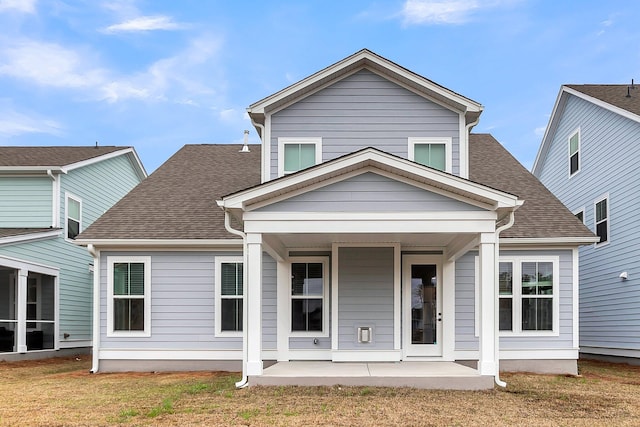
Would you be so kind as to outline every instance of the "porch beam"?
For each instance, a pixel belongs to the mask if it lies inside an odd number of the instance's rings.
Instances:
[[[479,241],[479,238],[477,234],[458,235],[458,236],[450,242],[445,251],[445,257],[446,261],[450,261],[454,262],[458,260],[461,256],[465,255],[469,250],[477,246]]]
[[[248,376],[255,376],[262,375],[263,370],[262,353],[262,253],[262,235],[254,233],[247,233],[246,237],[247,249],[247,262],[248,266],[247,273],[246,293],[247,303],[247,325],[242,326],[246,328],[247,350],[247,359],[246,372]]]
[[[280,239],[275,236],[271,235],[263,235],[263,247],[266,252],[273,258],[278,262],[284,261],[288,258],[287,253],[287,249]]]
[[[495,324],[496,320],[496,302],[497,296],[495,293],[495,270],[496,266],[495,253],[495,248],[496,240],[495,233],[481,233],[480,238],[479,250],[480,284],[480,337],[479,335],[480,347],[478,367],[480,375],[488,375],[495,376],[497,373],[496,357],[497,353],[496,345],[497,345]]]

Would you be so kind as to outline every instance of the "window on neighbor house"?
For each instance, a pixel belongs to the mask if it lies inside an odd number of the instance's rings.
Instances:
[[[558,259],[537,259],[533,257],[522,257],[509,259],[501,258],[499,265],[499,331],[504,332],[512,332],[516,334],[538,333],[543,332],[556,332],[558,311]],[[480,295],[476,289],[476,298]],[[476,322],[480,319],[476,316]]]
[[[291,264],[291,332],[324,332],[326,321],[326,308],[327,280],[325,276],[325,262],[295,262]]]
[[[293,173],[310,167],[316,165],[321,159],[321,138],[279,138],[280,153],[279,154],[279,168],[280,176]]]
[[[151,265],[150,257],[108,257],[108,287],[109,293],[108,306],[108,325],[110,334],[129,335],[150,335],[150,269]]]
[[[409,138],[409,159],[417,163],[447,172],[451,172],[450,162],[451,152],[451,138]]]
[[[243,330],[243,263],[241,257],[220,257],[216,259],[216,313],[216,333],[219,335],[236,335],[240,336]]]
[[[608,198],[606,197],[595,203],[595,224],[596,234],[600,237],[600,241],[595,245],[600,245],[609,241],[609,219],[608,202]]]
[[[66,199],[66,215],[67,219],[66,223],[67,233],[67,239],[75,239],[80,232],[81,228],[81,202],[80,200],[68,195]]]
[[[575,133],[570,136],[568,141],[569,149],[569,158],[570,172],[570,176],[576,173],[580,170],[580,132],[578,129]]]

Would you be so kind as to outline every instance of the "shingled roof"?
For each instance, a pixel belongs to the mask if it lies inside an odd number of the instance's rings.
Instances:
[[[469,144],[469,170],[470,180],[516,195],[526,202],[515,212],[515,224],[509,229],[504,231],[500,236],[507,238],[545,238],[568,237],[591,238],[595,235],[585,226],[534,176],[526,169],[496,140],[489,134],[471,134]]]
[[[132,147],[102,146],[41,146],[37,147],[15,146],[0,146],[0,167],[16,167],[39,166],[62,167],[97,157],[117,151],[130,148]]]
[[[235,239],[239,237],[227,232],[224,226],[224,213],[217,205],[215,201],[225,195],[260,183],[260,146],[250,145],[250,152],[240,152],[242,145],[226,144],[215,145],[186,145],[83,232],[78,236],[77,240],[114,239]]]
[[[602,101],[640,116],[640,88],[636,85],[622,84],[624,85],[614,84],[601,85],[595,84],[585,84],[581,85],[569,84],[564,86]]]
[[[79,236],[78,241],[88,241],[110,239],[238,239],[224,229],[224,212],[217,206],[216,201],[226,195],[260,184],[260,146],[252,146],[249,153],[240,152],[241,145],[186,145]],[[470,140],[470,179],[490,187],[517,195],[526,202],[516,212],[515,226],[503,233],[501,237],[522,238],[593,237],[592,233],[578,220],[528,171],[489,134],[472,134]]]

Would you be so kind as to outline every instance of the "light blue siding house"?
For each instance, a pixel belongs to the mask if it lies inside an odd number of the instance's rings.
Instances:
[[[133,148],[124,147],[0,147],[0,360],[15,360],[24,358],[45,357],[90,349],[92,342],[92,294],[93,261],[86,249],[74,244],[74,238],[147,176]]]
[[[452,388],[488,388],[499,382],[499,369],[575,373],[578,354],[577,291],[578,246],[594,242],[594,236],[490,135],[469,133],[483,110],[482,105],[364,49],[291,86],[252,104],[247,111],[263,143],[257,146],[219,145],[187,145],[77,238],[95,258],[95,322],[93,371],[204,369],[232,369],[244,372],[240,384],[362,384]]]
[[[635,364],[640,360],[640,266],[638,262],[640,254],[640,229],[635,211],[640,199],[640,187],[636,171],[640,155],[640,88],[632,85],[565,85],[561,89],[532,171],[555,195],[599,237],[598,243],[580,248],[580,352],[591,356],[635,358]]]

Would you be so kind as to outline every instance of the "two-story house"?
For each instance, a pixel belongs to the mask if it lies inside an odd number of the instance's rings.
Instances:
[[[484,108],[478,103],[441,86],[370,51],[364,49],[250,106],[248,113],[261,139],[261,145],[187,145],[78,237],[95,257],[95,322],[93,371],[204,369],[243,370],[240,384],[367,384],[449,388],[490,388],[499,378],[499,369],[576,373],[578,352],[577,293],[578,246],[595,242],[592,234],[489,134],[470,134]]]
[[[0,360],[15,360],[90,351],[92,342],[92,308],[93,260],[86,249],[72,243],[81,232],[147,176],[133,148],[126,147],[0,147]]]
[[[640,90],[632,81],[631,85],[563,85],[560,90],[532,172],[580,219],[598,235],[598,242],[580,249],[580,352],[594,357],[615,359],[621,357],[637,362],[640,356],[640,246],[637,240],[640,236],[640,231],[634,209],[639,206],[640,186],[635,171],[636,161],[640,160]]]

